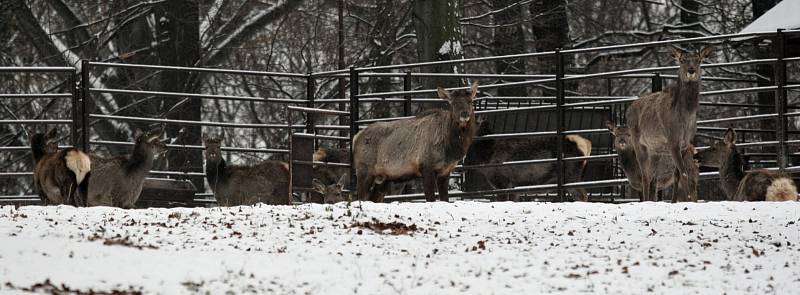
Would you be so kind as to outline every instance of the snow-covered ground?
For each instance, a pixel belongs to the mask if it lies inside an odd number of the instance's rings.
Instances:
[[[538,293],[683,294],[796,294],[800,288],[800,202],[778,203],[712,203],[690,204],[640,203],[618,205],[581,203],[493,203],[461,202],[453,203],[354,204],[127,210],[104,208],[40,207],[0,207],[0,292],[67,290],[87,292],[136,291],[167,294],[209,292],[296,294],[534,294]]]

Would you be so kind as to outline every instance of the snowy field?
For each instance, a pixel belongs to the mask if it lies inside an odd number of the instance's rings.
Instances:
[[[39,292],[107,292],[120,291],[167,294],[192,293],[357,294],[535,294],[539,293],[676,294],[796,294],[800,288],[800,203],[710,203],[690,204],[638,203],[618,205],[579,203],[456,203],[353,204],[128,210],[105,208],[39,207],[0,207],[0,293]]]

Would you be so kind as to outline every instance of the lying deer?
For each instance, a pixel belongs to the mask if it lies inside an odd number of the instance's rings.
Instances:
[[[221,155],[221,144],[224,137],[204,137],[206,163],[205,170],[207,180],[219,205],[226,206],[252,205],[258,203],[263,203],[271,205],[291,205],[291,197],[289,193],[289,173],[287,164],[280,161],[264,161],[253,166],[239,165],[228,165]]]
[[[91,160],[86,154],[75,148],[69,148],[57,151],[56,129],[52,128],[45,134],[38,133],[31,136],[31,149],[34,163],[33,184],[44,205],[53,204],[62,204],[80,206],[86,206],[87,179],[91,169]]]
[[[708,149],[698,152],[695,157],[699,160],[701,165],[711,167],[719,168],[720,178],[720,184],[728,199],[734,201],[798,201],[796,185],[791,177],[780,172],[761,169],[745,173],[743,160],[735,145],[735,131],[729,127],[722,140],[716,140]]]
[[[153,166],[154,159],[166,153],[166,146],[159,139],[163,133],[163,129],[158,128],[145,133],[138,129],[134,133],[135,143],[132,154],[108,158],[92,155],[92,159],[95,164],[89,183],[88,202],[90,206],[112,206],[122,208],[133,208],[138,200],[142,190],[145,178]]]
[[[677,48],[673,48],[673,56],[679,65],[677,83],[671,84],[662,91],[646,95],[631,104],[627,112],[627,124],[630,128],[631,141],[638,165],[641,169],[642,199],[646,201],[655,201],[657,185],[655,183],[657,168],[655,156],[670,156],[677,169],[677,181],[679,187],[688,188],[695,182],[699,172],[692,172],[690,167],[693,163],[690,145],[696,132],[697,111],[699,107],[700,90],[702,70],[700,64],[711,52],[711,47],[706,47],[698,52],[689,53]],[[697,196],[684,196],[688,189],[676,191],[672,199],[696,199]]]
[[[475,81],[469,91],[460,89],[451,93],[439,86],[438,95],[450,104],[447,110],[439,109],[426,111],[413,118],[393,121],[373,123],[355,135],[353,142],[354,162],[357,179],[357,195],[359,199],[382,203],[390,182],[419,177],[423,177],[423,190],[427,201],[435,201],[435,191],[438,187],[440,201],[448,201],[449,176],[459,162],[465,155],[475,136],[476,128],[473,101],[479,86]]]
[[[474,164],[485,164],[534,159],[557,158],[558,137],[530,137],[524,138],[516,137],[515,138],[489,139],[481,140],[472,145],[471,152],[474,157]],[[518,186],[549,184],[556,183],[557,179],[556,163],[519,165],[487,167],[476,170],[483,175],[487,181],[494,189],[511,188]],[[592,143],[587,139],[577,135],[567,135],[564,139],[564,157],[572,157],[587,156],[591,155]],[[565,172],[564,181],[568,183],[581,181],[587,162],[587,160],[565,162]],[[569,190],[575,200],[587,201],[587,195],[584,189]],[[485,135],[493,133],[489,121],[482,121],[480,125],[479,135]],[[515,192],[506,196],[502,196],[497,200],[505,200],[518,201],[518,196]]]
[[[333,167],[329,166],[315,165],[313,170],[314,176],[314,181],[320,185],[315,184],[315,192],[319,193],[321,187],[326,187],[335,191],[336,185],[342,181],[350,178],[345,176],[349,173],[349,169],[341,167]],[[350,163],[349,150],[342,148],[318,148],[313,155],[313,161],[336,163]],[[393,182],[389,184],[388,191],[389,194],[401,194],[410,181],[404,181],[402,182]],[[312,195],[311,202],[324,203],[324,197],[328,193],[321,193],[317,196]]]
[[[332,204],[340,202],[351,201],[349,194],[343,192],[347,179],[347,174],[342,174],[340,178],[336,183],[327,185],[323,183],[318,179],[313,179],[312,183],[315,191],[322,195],[322,203],[328,204]]]

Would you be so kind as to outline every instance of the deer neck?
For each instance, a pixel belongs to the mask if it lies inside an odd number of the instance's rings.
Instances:
[[[734,149],[726,160],[722,164],[719,169],[721,186],[727,195],[729,199],[733,198],[737,190],[739,184],[744,176],[744,171],[743,162],[739,153]]]
[[[673,105],[683,110],[691,112],[696,112],[699,106],[700,81],[684,81],[679,78],[673,93]]]
[[[226,168],[226,161],[221,158],[219,160],[211,161],[207,161],[206,166],[206,177],[213,190],[217,191],[216,190],[217,184],[225,180],[226,178],[225,172]]]
[[[152,148],[148,147],[147,143],[141,142],[137,142],[134,148],[134,150],[127,162],[127,169],[128,174],[136,174],[136,175],[148,173],[151,168],[152,168],[154,159],[154,152]]]
[[[634,151],[631,149],[627,149],[629,150],[618,151],[618,158],[621,164],[627,178],[629,179],[639,177],[640,170],[638,168],[638,163],[636,159]]]
[[[31,140],[31,147],[34,164],[38,163],[46,154],[45,148],[46,144],[44,139],[37,136],[33,136],[35,137]]]

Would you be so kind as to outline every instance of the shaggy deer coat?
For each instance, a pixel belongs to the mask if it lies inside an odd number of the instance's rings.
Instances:
[[[279,161],[264,161],[253,166],[237,165],[228,165],[221,155],[221,144],[223,137],[218,138],[207,138],[203,140],[206,146],[206,164],[205,171],[207,180],[219,205],[226,206],[252,205],[258,203],[263,203],[271,205],[291,205],[291,197],[289,193],[289,173],[287,164]]]
[[[166,147],[159,139],[163,133],[161,129],[156,129],[146,133],[136,130],[134,148],[132,154],[123,156],[108,158],[92,155],[92,159],[95,165],[92,175],[89,180],[89,192],[88,201],[90,206],[111,206],[123,208],[133,208],[138,200],[143,188],[144,180],[153,166],[154,159],[157,154],[161,154],[166,151]]]
[[[735,145],[735,131],[729,128],[726,132],[723,140],[718,140],[708,149],[697,153],[696,157],[701,165],[719,168],[720,178],[720,185],[725,192],[729,200],[736,201],[794,201],[798,200],[796,185],[790,176],[780,172],[761,169],[745,173],[743,160]]]
[[[678,73],[678,81],[660,92],[649,94],[632,103],[627,112],[627,125],[630,129],[634,151],[642,174],[643,201],[656,201],[656,193],[655,176],[657,168],[654,156],[659,155],[670,156],[675,164],[678,186],[684,188],[691,187],[691,183],[695,182],[699,174],[691,172],[692,158],[690,146],[696,132],[697,111],[699,107],[699,98],[702,69],[700,65],[703,59],[710,54],[711,49],[707,47],[696,53],[688,53],[679,49],[673,49],[673,55],[680,66]],[[696,195],[683,195],[691,190],[677,190],[672,199],[696,199]]]
[[[451,93],[439,87],[438,92],[439,96],[449,102],[449,110],[431,110],[422,113],[413,118],[394,121],[373,123],[356,135],[353,142],[354,158],[357,180],[357,194],[359,199],[381,202],[390,182],[417,177],[423,177],[423,188],[427,201],[435,201],[434,191],[438,188],[440,200],[447,201],[449,176],[459,161],[463,159],[474,138],[476,131],[473,104],[473,100],[477,93],[478,83],[474,82],[470,91],[460,90]]]
[[[471,148],[475,156],[473,164],[485,164],[536,159],[557,158],[558,137],[534,137],[516,138],[488,139],[477,141]],[[487,181],[494,189],[511,188],[518,186],[553,184],[557,182],[556,163],[543,163],[541,164],[534,164],[503,166],[480,168],[476,171],[484,175]],[[577,135],[567,135],[564,139],[564,157],[574,157],[587,156],[591,155],[592,143],[587,139]],[[565,172],[564,181],[568,183],[581,181],[587,164],[586,160],[565,162],[564,168]],[[587,201],[586,190],[578,189],[569,191],[575,200]],[[480,126],[479,135],[492,134],[489,121],[484,121]],[[518,195],[513,193],[500,199],[518,201]]]
[[[80,206],[86,206],[87,179],[91,168],[91,160],[86,154],[76,148],[69,148],[59,151],[55,142],[56,130],[52,129],[46,134],[34,134],[31,138],[31,147],[34,164],[33,184],[41,199],[43,204],[62,204]]]

